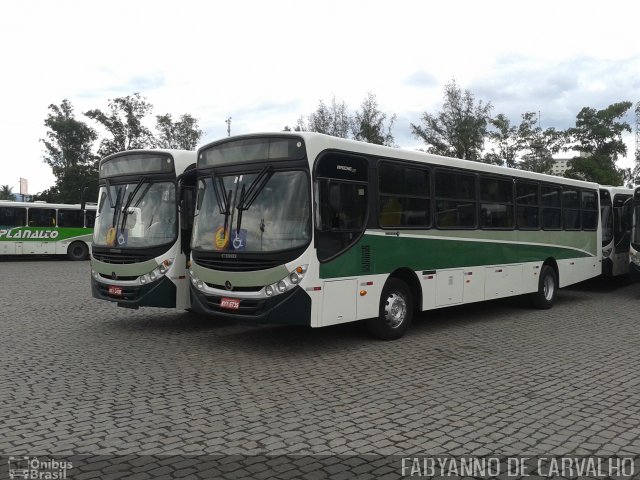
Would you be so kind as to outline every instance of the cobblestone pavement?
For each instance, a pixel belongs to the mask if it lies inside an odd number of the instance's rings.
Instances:
[[[163,309],[126,310],[90,297],[89,262],[49,261],[0,261],[1,366],[4,372],[0,387],[0,452],[9,455],[67,454],[206,454],[431,455],[640,454],[640,286],[593,281],[561,291],[553,310],[531,310],[515,298],[424,313],[417,318],[407,336],[393,343],[371,339],[358,324],[319,329],[249,326]]]

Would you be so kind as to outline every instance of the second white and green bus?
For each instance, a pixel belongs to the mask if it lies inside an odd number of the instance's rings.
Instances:
[[[106,157],[99,163],[99,195],[91,261],[92,275],[92,291],[95,298],[114,302],[120,307],[137,308],[142,306],[189,309],[190,301],[186,265],[188,261],[192,214],[185,213],[192,207],[195,193],[195,152],[176,150],[130,150]]]
[[[384,339],[397,339],[405,333],[415,312],[517,295],[528,294],[534,306],[547,309],[553,305],[557,289],[601,274],[601,234],[597,184],[347,140],[313,133],[281,133],[232,137],[203,146],[198,151],[198,192],[191,252],[191,279],[192,309],[201,313],[262,323],[288,323],[318,327],[363,320],[374,335]]]
[[[39,202],[0,201],[0,255],[4,256],[49,255],[64,255],[71,260],[86,260],[89,256],[96,209],[95,204],[62,204]]]
[[[629,274],[629,257],[632,201],[633,190],[625,187],[617,187],[600,185],[600,202],[602,233],[602,274],[607,277],[618,277]]]
[[[630,279],[636,282],[640,280],[640,187],[635,187],[632,203],[632,210],[631,235],[629,253],[629,273]]]

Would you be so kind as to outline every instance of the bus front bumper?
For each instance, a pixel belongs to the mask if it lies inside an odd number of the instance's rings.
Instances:
[[[272,297],[253,299],[240,299],[239,309],[235,310],[225,309],[220,306],[222,298],[233,298],[233,291],[224,297],[215,295],[204,295],[191,284],[190,288],[191,298],[191,309],[197,313],[258,324],[280,324],[310,326],[311,322],[311,298],[301,287],[297,287],[283,294]]]
[[[640,281],[640,266],[634,263],[635,262],[630,262],[629,269],[629,275],[630,279],[634,282],[636,282]]]
[[[158,281],[143,285],[113,285],[121,289],[121,294],[110,294],[109,291],[110,284],[103,283],[92,278],[91,281],[93,297],[99,299],[113,302],[117,302],[118,306],[129,308],[136,308],[144,306],[148,306],[164,308],[176,308],[177,286],[166,277],[162,277]]]

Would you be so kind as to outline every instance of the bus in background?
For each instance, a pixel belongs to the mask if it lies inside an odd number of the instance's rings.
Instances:
[[[601,238],[597,184],[331,137],[314,133],[271,134],[232,137],[201,147],[198,152],[198,185],[189,274],[191,279],[192,309],[199,313],[263,323],[288,323],[320,327],[363,319],[373,335],[385,339],[399,339],[407,330],[414,312],[528,293],[533,307],[551,308],[558,289],[601,274]]]
[[[632,212],[631,239],[629,253],[629,276],[632,281],[640,281],[640,186],[635,187],[632,203]]]
[[[629,273],[629,257],[632,201],[633,195],[633,190],[629,188],[600,185],[600,206],[602,229],[602,275],[609,277],[615,277]]]
[[[95,204],[77,205],[36,202],[0,201],[0,255],[65,255],[71,260],[84,260],[89,257],[96,209]]]
[[[190,304],[186,264],[188,260],[192,214],[184,213],[193,207],[195,192],[195,152],[178,150],[130,150],[106,157],[99,163],[99,197],[91,260],[92,292],[95,298],[116,302],[118,306],[133,308],[147,306],[188,309]]]

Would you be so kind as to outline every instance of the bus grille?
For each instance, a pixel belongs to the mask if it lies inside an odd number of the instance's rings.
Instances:
[[[282,263],[281,261],[270,259],[250,259],[238,258],[234,259],[212,258],[203,258],[194,254],[194,260],[197,265],[214,270],[225,271],[234,271],[241,272],[263,270],[275,267]]]
[[[260,286],[240,287],[234,286],[230,293],[237,292],[247,292],[256,293],[261,291],[265,287]],[[228,290],[224,285],[219,285],[206,282],[204,283],[208,286],[220,290]]]
[[[111,254],[95,252],[95,250],[92,254],[95,259],[102,262],[106,263],[117,264],[128,264],[139,263],[153,259],[156,257],[152,254],[137,253],[133,254],[129,253]]]

